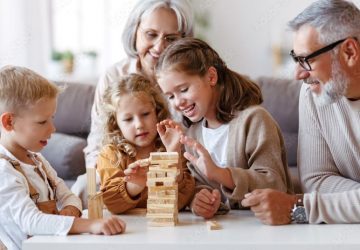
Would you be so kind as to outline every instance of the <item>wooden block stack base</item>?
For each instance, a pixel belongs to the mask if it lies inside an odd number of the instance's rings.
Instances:
[[[148,198],[147,205],[147,210],[148,226],[175,226],[178,222],[178,186],[176,180],[178,172],[177,164],[178,162],[178,154],[173,152],[160,152],[155,153],[151,153],[149,159],[150,163],[149,170],[147,174]]]
[[[102,193],[100,192],[96,193],[98,194],[88,196],[88,218],[91,219],[98,219],[103,218],[103,205],[104,207]]]

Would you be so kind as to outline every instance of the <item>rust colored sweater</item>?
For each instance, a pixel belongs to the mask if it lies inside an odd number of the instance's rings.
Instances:
[[[117,165],[115,165],[117,161],[115,146],[111,145],[105,145],[101,151],[97,161],[97,169],[101,182],[101,190],[103,193],[103,197],[104,203],[110,212],[117,214],[123,213],[130,209],[137,208],[146,208],[147,196],[147,187],[140,194],[135,197],[131,197],[126,190],[126,183],[124,180],[124,171],[130,163],[134,162],[136,158],[132,158],[122,153]],[[194,179],[189,172],[186,166],[186,160],[182,158],[182,177],[178,184],[178,206],[179,210],[185,207],[193,198],[195,187],[195,183]]]

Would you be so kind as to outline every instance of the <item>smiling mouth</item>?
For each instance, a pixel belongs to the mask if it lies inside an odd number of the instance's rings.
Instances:
[[[320,84],[320,82],[316,80],[306,79],[305,79],[302,81],[306,84],[311,85],[316,85]]]
[[[185,115],[190,113],[194,110],[195,106],[195,104],[193,104],[187,108],[182,110],[182,111]]]

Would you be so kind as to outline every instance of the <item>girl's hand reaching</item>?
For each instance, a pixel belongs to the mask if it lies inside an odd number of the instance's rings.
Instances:
[[[180,125],[172,120],[168,119],[166,119],[157,124],[157,130],[163,143],[166,148],[167,152],[180,152],[181,148],[181,146],[180,139],[183,134],[183,131]]]
[[[128,192],[131,196],[135,196],[139,194],[146,186],[148,168],[149,162],[145,160],[138,160],[128,165],[127,169],[123,170],[125,175],[124,180],[126,183],[126,187]]]
[[[188,160],[195,166],[210,180],[214,180],[216,177],[216,172],[219,168],[213,161],[208,151],[199,143],[195,140],[189,137],[185,136],[181,136],[181,143],[182,143],[188,147],[190,147],[197,153],[198,157],[195,156],[187,152],[184,153],[184,157]]]
[[[195,166],[211,181],[215,181],[231,190],[235,189],[235,184],[233,180],[231,172],[229,167],[220,167],[215,164],[210,155],[208,151],[199,143],[195,140],[189,137],[185,136],[181,136],[181,142],[188,147],[192,148],[196,153],[199,156],[197,157],[187,152],[184,153],[184,157],[188,160]]]

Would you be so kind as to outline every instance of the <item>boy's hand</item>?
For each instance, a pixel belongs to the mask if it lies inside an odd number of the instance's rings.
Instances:
[[[91,234],[99,234],[110,235],[119,234],[125,232],[126,227],[126,223],[116,216],[112,216],[107,218],[94,220],[91,223],[89,229]]]
[[[71,216],[80,217],[81,215],[81,211],[77,208],[75,206],[69,205],[67,206],[66,206],[61,210],[59,211],[59,215],[67,216]]]
[[[210,180],[214,180],[217,176],[216,176],[218,168],[213,161],[208,151],[199,143],[195,140],[189,137],[185,136],[181,136],[181,138],[180,142],[191,148],[196,152],[199,157],[195,157],[195,156],[187,152],[184,153],[184,157],[188,160],[195,166]]]
[[[220,205],[220,200],[221,196],[219,190],[215,189],[211,192],[210,190],[206,189],[201,189],[195,196],[192,202],[191,203],[191,208],[194,213],[199,216],[201,216],[206,219],[209,219],[213,217],[217,211]]]
[[[168,153],[169,152],[180,152],[181,147],[180,138],[183,133],[183,131],[180,125],[173,121],[169,119],[166,119],[157,124],[157,130],[164,145]]]

